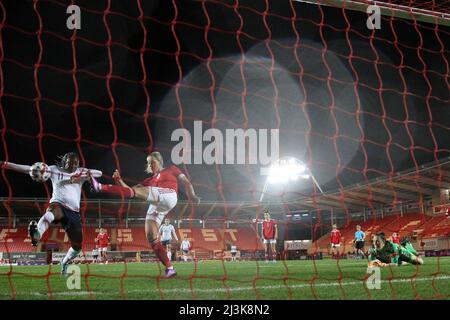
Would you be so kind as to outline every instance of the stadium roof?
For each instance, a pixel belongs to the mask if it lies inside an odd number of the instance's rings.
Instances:
[[[450,189],[450,157],[440,161],[440,165],[432,164],[423,165],[418,168],[396,173],[391,177],[377,178],[363,183],[359,183],[339,190],[328,192],[322,195],[318,193],[311,197],[306,197],[284,202],[282,200],[266,202],[253,202],[237,201],[223,202],[218,201],[212,202],[204,201],[198,207],[186,201],[179,201],[176,207],[169,216],[173,219],[229,220],[231,221],[252,219],[258,217],[262,217],[263,208],[269,208],[275,218],[282,218],[285,214],[292,213],[319,210],[332,210],[336,212],[348,211],[358,211],[391,207],[391,206],[422,202],[423,203],[434,195],[439,195],[440,189]],[[135,200],[126,200],[122,202],[116,199],[89,199],[82,203],[82,209],[86,204],[86,215],[90,217],[96,216],[106,218],[116,218],[120,210],[122,218],[132,217],[134,218],[143,217],[148,205],[146,202]],[[16,198],[12,199],[1,198],[2,206],[11,209],[12,214],[20,216],[35,216],[41,214],[47,199]]]

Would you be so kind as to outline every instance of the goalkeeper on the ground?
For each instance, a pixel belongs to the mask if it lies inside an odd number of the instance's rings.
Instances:
[[[380,267],[393,266],[399,266],[405,264],[421,265],[424,263],[422,258],[419,257],[417,251],[413,247],[409,241],[402,241],[401,245],[387,241],[385,234],[382,232],[373,236],[372,241],[372,246],[369,250],[368,255],[369,267],[376,266]]]

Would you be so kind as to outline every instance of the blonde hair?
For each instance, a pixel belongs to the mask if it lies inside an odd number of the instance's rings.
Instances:
[[[151,153],[147,156],[147,160],[148,158],[149,157],[154,158],[161,163],[161,168],[165,167],[164,166],[164,161],[162,156],[160,152],[156,151],[155,151]],[[152,173],[151,169],[148,163],[147,164],[145,168],[145,172],[149,174]]]
[[[163,158],[160,152],[156,151],[154,153],[153,151],[150,155],[153,159],[153,157],[160,162],[162,168],[163,166],[164,168],[164,163]]]

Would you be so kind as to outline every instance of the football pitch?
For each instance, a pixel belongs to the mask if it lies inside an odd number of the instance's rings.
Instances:
[[[330,299],[334,300],[347,299],[450,299],[450,257],[425,258],[425,264],[419,268],[409,265],[400,267],[380,269],[381,280],[379,289],[367,289],[366,279],[371,276],[367,271],[367,260],[280,261],[276,263],[260,261],[232,262],[203,262],[174,263],[178,276],[174,279],[163,279],[164,272],[157,263],[113,263],[105,265],[78,265],[80,273],[79,290],[75,278],[65,278],[60,275],[60,265],[48,266],[0,266],[0,299],[23,299],[90,300],[121,299],[176,300],[180,299],[219,300],[290,299]]]

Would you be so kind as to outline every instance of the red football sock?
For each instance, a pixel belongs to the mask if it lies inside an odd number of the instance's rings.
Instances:
[[[135,194],[134,190],[132,188],[114,185],[108,184],[109,185],[103,184],[102,183],[100,192],[104,193],[108,193],[126,197],[129,198],[134,198]]]
[[[151,244],[151,246],[154,251],[156,255],[159,259],[166,267],[166,268],[170,268],[171,267],[171,263],[169,259],[168,258],[167,253],[165,247],[160,243],[162,242],[158,241],[156,242]]]

